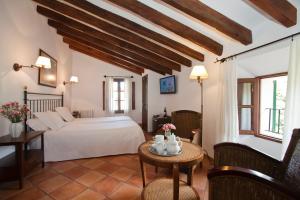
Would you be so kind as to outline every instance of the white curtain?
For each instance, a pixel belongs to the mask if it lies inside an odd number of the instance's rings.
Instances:
[[[219,96],[218,98],[220,103],[219,106],[219,116],[217,119],[217,134],[216,143],[223,142],[237,142],[239,137],[238,120],[238,116],[237,93],[237,73],[236,64],[235,60],[230,59],[220,64],[219,69],[219,93],[218,91]]]
[[[107,78],[107,95],[108,93],[107,97],[107,101],[106,105],[108,106],[108,110],[109,114],[114,114],[114,110],[113,105],[114,105],[113,96],[113,78]]]
[[[125,86],[124,101],[124,113],[128,113],[129,112],[130,98],[130,85],[131,81],[127,78],[124,80]]]
[[[300,128],[300,38],[296,38],[291,44],[290,49],[289,63],[288,74],[288,79],[287,88],[286,101],[285,114],[284,127],[283,144],[282,157],[283,157],[289,144],[293,129],[296,128]]]

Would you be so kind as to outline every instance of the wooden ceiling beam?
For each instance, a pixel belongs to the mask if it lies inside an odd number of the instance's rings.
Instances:
[[[69,32],[64,32],[60,30],[56,30],[58,31],[56,32],[64,37],[67,37],[71,39],[72,39],[73,42],[76,41],[79,43],[80,43],[98,50],[104,53],[123,60],[134,64],[138,66],[158,72],[172,74],[172,70],[168,69],[163,69],[156,66],[150,66],[146,64],[145,63],[145,62],[133,59],[120,54],[102,47],[92,42],[90,42],[79,37],[77,37]]]
[[[158,66],[162,66],[179,71],[181,71],[181,67],[180,64],[176,63],[158,55],[152,52],[139,47],[130,43],[126,42],[122,40],[105,33],[97,30],[81,23],[66,17],[58,14],[58,16],[57,17],[55,13],[53,13],[53,19],[54,19],[59,22],[56,22],[52,20],[47,20],[50,21],[48,22],[53,24],[53,27],[63,29],[67,29],[67,27],[73,28],[78,30],[103,41],[106,43],[110,43],[111,45],[116,46],[120,48],[126,49],[132,52],[140,55],[146,58],[147,59],[154,61]]]
[[[133,70],[138,72],[139,74],[144,73],[144,68],[141,68],[131,63],[105,53],[97,50],[97,49],[90,47],[84,44],[78,43],[78,42],[68,38],[66,38],[64,36],[63,41],[68,44],[71,49],[75,50],[80,51],[83,53],[88,52],[90,55],[90,52],[92,52],[96,54],[97,58],[115,65],[123,67],[130,69],[134,69]],[[155,71],[155,72],[160,74],[165,75],[165,73],[159,71]]]
[[[68,16],[86,23],[94,26],[110,34],[137,45],[145,49],[149,50],[173,61],[182,64],[186,66],[192,66],[192,61],[179,54],[146,39],[125,29],[119,27],[98,18],[85,12],[55,0],[32,0],[38,3],[54,10]]]
[[[200,61],[204,61],[204,55],[201,53],[180,43],[165,36],[142,26],[134,22],[108,11],[93,4],[85,0],[64,0],[67,2],[82,9],[87,11],[104,19],[119,25],[126,28],[131,31],[147,37],[151,39],[178,51],[184,54],[196,59]]]
[[[223,46],[217,42],[210,38],[193,29],[169,17],[154,9],[149,7],[141,2],[134,0],[107,0],[117,5],[127,9],[156,24],[163,27],[168,30],[173,32],[190,41],[200,46],[217,55],[222,55],[223,50]]]
[[[49,20],[48,23],[51,26],[57,29],[59,34],[62,32],[63,33],[67,33],[71,36],[78,39],[79,40],[91,43],[96,46],[97,46],[98,49],[107,53],[111,53],[114,52],[115,54],[122,55],[131,59],[139,62],[144,64],[149,69],[156,69],[167,72],[171,71],[171,69],[169,69],[164,66],[158,64],[154,62],[139,55],[134,53],[127,50],[106,42],[90,36],[80,31],[70,28],[52,20]]]
[[[288,0],[249,0],[250,4],[252,4],[258,8],[260,10],[267,14],[280,23],[286,27],[290,27],[296,25],[297,23],[297,8],[292,5]]]
[[[238,41],[245,45],[252,44],[252,31],[234,21],[220,13],[198,0],[185,0],[187,1],[179,0],[161,0],[164,2],[189,15],[215,28],[219,31],[225,34],[233,39]]]
[[[128,71],[130,71],[139,75],[142,75],[142,73],[131,68],[114,61],[111,60],[106,57],[99,54],[93,51],[88,51],[85,49],[76,47],[72,45],[69,45],[69,48],[80,53],[82,53],[86,55],[90,56],[99,60],[101,60],[108,63],[113,65],[119,67]]]
[[[90,47],[88,47],[84,45],[83,46],[79,48],[79,47],[73,44],[69,44],[69,48],[71,49],[85,54],[101,60],[108,63],[112,64],[130,71],[133,70],[133,72],[140,74],[138,75],[142,75],[143,72],[144,74],[144,69],[140,70],[133,69],[130,67],[128,67],[132,65],[129,63],[124,63],[124,61],[115,57],[110,57],[110,55],[104,54],[102,53],[104,52],[99,51],[96,49],[91,48],[92,50],[93,51],[89,51]],[[165,73],[158,71],[154,71],[157,73],[162,74],[160,75],[165,75]]]

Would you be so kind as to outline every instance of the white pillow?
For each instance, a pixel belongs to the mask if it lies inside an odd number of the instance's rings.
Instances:
[[[68,108],[64,107],[56,107],[55,109],[56,111],[65,121],[70,122],[74,120],[74,118],[70,112]]]
[[[34,113],[34,114],[38,119],[42,121],[43,125],[44,124],[51,129],[55,129],[56,127],[54,123],[52,122],[51,117],[49,113],[50,112],[36,112],[38,113]]]
[[[39,113],[34,113],[35,116],[43,122],[41,123],[43,123],[51,129],[54,130],[56,130],[64,126],[65,124],[65,123],[62,119],[58,114],[59,113],[53,112],[37,112]]]
[[[40,120],[36,118],[34,119],[28,119],[26,122],[26,123],[29,127],[35,131],[44,131],[49,129],[49,127],[48,127]]]
[[[50,115],[52,121],[55,125],[57,127],[56,129],[62,128],[62,127],[66,125],[66,124],[65,120],[64,122],[60,115],[56,112],[52,112],[48,111],[48,112]]]

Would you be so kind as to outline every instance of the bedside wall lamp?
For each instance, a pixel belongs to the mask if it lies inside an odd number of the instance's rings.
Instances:
[[[76,76],[71,76],[70,81],[64,81],[63,83],[64,85],[69,84],[78,83],[79,81],[78,77]]]
[[[35,65],[26,66],[18,64],[19,63],[14,63],[13,68],[15,71],[19,71],[22,67],[35,68],[39,68],[44,67],[42,68],[50,69],[51,67],[51,63],[50,58],[48,58],[43,56],[39,56],[36,61]]]

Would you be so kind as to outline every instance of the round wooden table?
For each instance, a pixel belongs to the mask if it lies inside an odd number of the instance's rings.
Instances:
[[[180,195],[179,192],[180,191],[179,186],[179,171],[179,167],[184,166],[188,168],[187,181],[187,185],[191,188],[193,180],[193,173],[195,168],[203,159],[204,153],[201,147],[197,145],[193,144],[189,142],[183,142],[182,152],[180,155],[167,157],[163,156],[156,155],[150,152],[149,148],[153,141],[149,141],[144,143],[140,145],[138,151],[139,155],[142,174],[143,185],[144,189],[142,195],[143,199],[149,199],[144,197],[146,189],[150,184],[148,184],[146,188],[145,179],[145,175],[144,162],[158,167],[173,168],[173,199],[178,200]],[[199,199],[198,195],[197,196]]]

